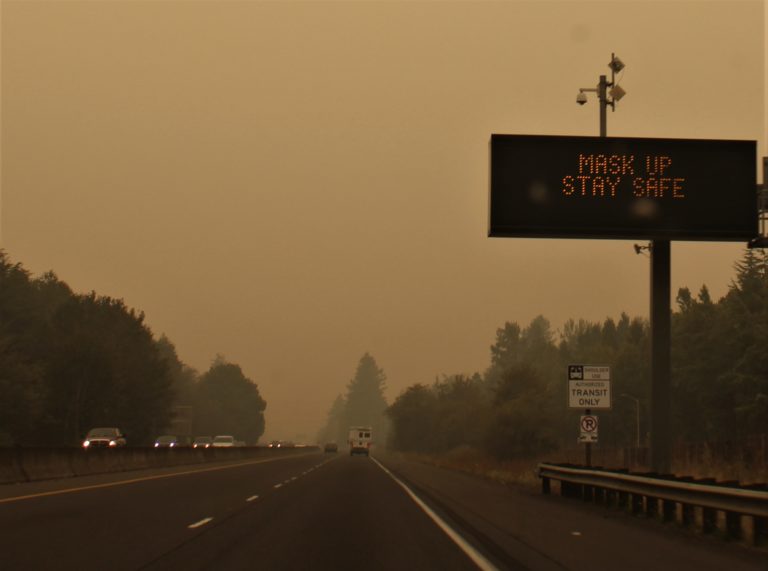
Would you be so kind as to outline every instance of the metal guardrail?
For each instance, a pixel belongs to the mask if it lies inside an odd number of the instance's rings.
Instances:
[[[631,509],[634,514],[644,513],[651,517],[658,517],[660,513],[663,521],[678,521],[685,526],[691,526],[697,521],[696,510],[700,511],[701,526],[705,533],[712,533],[718,529],[718,511],[725,514],[725,533],[732,538],[739,539],[743,537],[742,517],[750,517],[752,521],[752,537],[754,545],[760,545],[768,539],[768,486],[761,484],[741,486],[735,481],[717,482],[713,479],[699,479],[653,474],[633,474],[621,471],[543,463],[538,466],[537,472],[542,481],[542,492],[549,495],[551,489],[551,480],[559,481],[561,495]]]

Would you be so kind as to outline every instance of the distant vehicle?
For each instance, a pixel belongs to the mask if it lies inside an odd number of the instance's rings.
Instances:
[[[209,436],[199,436],[194,438],[193,445],[192,443],[193,448],[207,448],[211,447],[213,443],[213,439]]]
[[[102,448],[114,448],[126,446],[127,442],[126,437],[119,428],[113,427],[100,427],[89,430],[81,446],[85,449]]]
[[[333,442],[329,443],[326,443],[324,447],[324,452],[327,453],[337,453],[338,451],[338,447],[337,443]]]
[[[229,435],[218,435],[214,437],[212,444],[213,447],[235,447],[235,440],[233,436]]]
[[[155,441],[154,446],[156,448],[172,448],[180,446],[179,439],[174,435],[163,435],[158,437]]]
[[[372,442],[372,427],[360,426],[362,427],[350,427],[348,441],[350,448],[350,455],[362,454],[369,456],[370,449]]]
[[[271,443],[267,446],[270,448],[294,448],[295,444],[291,441],[282,441],[277,440],[270,442]]]

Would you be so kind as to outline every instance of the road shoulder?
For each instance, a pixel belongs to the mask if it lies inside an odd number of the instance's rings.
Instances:
[[[521,488],[513,488],[475,476],[415,461],[397,453],[377,453],[377,458],[410,486],[426,501],[445,513],[498,559],[521,563],[530,569],[563,569],[614,570],[619,565],[623,570],[672,569],[696,568],[700,570],[766,570],[766,556],[764,552],[699,536],[672,526],[637,518],[621,512],[558,497],[540,495]]]

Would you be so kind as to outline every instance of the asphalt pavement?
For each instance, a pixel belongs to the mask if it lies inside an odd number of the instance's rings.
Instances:
[[[7,570],[177,570],[422,570],[517,569],[550,570],[721,569],[768,570],[768,558],[761,552],[693,537],[655,522],[643,522],[578,502],[524,492],[448,470],[436,468],[393,455],[352,456],[312,452],[222,464],[125,473],[0,487],[0,569]]]
[[[462,570],[478,568],[384,470],[368,457],[314,453],[227,466],[146,474],[127,474],[83,482],[75,478],[36,486],[16,485],[0,499],[0,568],[5,569],[75,569],[85,570],[182,569],[329,569],[425,569]]]

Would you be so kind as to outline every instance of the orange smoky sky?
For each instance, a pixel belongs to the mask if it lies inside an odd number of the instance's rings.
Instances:
[[[558,329],[569,318],[597,319],[649,313],[649,260],[635,254],[631,241],[488,239],[488,143],[491,133],[596,135],[599,111],[593,97],[584,107],[574,104],[579,87],[594,87],[614,51],[627,65],[619,79],[627,94],[608,117],[609,136],[757,139],[759,156],[766,155],[765,3],[759,1],[473,2],[2,1],[2,248],[36,274],[51,269],[74,289],[118,297],[144,313],[154,333],[169,335],[182,360],[203,372],[218,352],[240,365],[268,401],[266,438],[313,439],[336,395],[343,393],[363,352],[370,352],[387,374],[389,401],[412,382],[430,383],[440,375],[484,371],[497,328],[512,320],[524,325],[541,313]],[[715,297],[725,294],[744,244],[675,242],[672,249],[673,287],[707,285]]]

